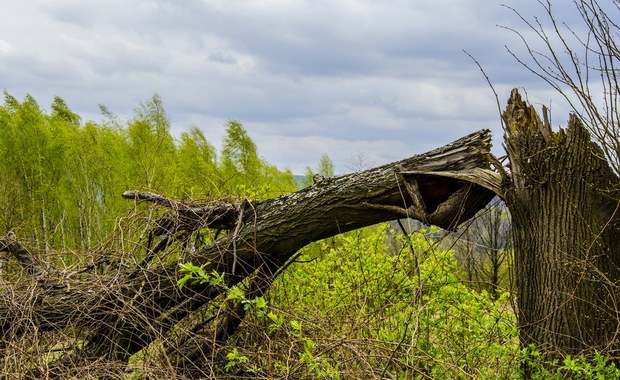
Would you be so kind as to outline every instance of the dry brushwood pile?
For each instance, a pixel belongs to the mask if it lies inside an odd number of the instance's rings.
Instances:
[[[147,377],[209,377],[220,372],[224,362],[222,349],[244,320],[244,303],[227,301],[226,290],[241,284],[247,300],[261,296],[304,246],[314,241],[381,222],[407,217],[452,230],[486,205],[494,197],[495,163],[490,153],[490,132],[483,129],[444,147],[394,163],[343,176],[318,180],[314,185],[300,191],[260,202],[247,199],[206,204],[182,203],[148,192],[127,192],[122,195],[139,208],[143,217],[122,220],[114,236],[92,251],[61,255],[44,249],[28,248],[36,245],[10,233],[0,240],[4,261],[1,274],[0,305],[1,352],[6,373],[41,378],[61,378],[83,376],[122,378],[132,373]],[[199,268],[205,276],[192,279],[179,286],[179,280],[188,273],[182,270],[188,262]],[[165,363],[168,373],[144,370],[143,362]]]

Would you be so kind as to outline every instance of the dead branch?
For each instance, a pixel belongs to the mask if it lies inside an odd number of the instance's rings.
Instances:
[[[152,231],[153,236],[160,236],[166,234],[173,234],[179,231],[186,231],[190,232],[205,228],[232,230],[236,224],[240,210],[240,206],[234,204],[226,203],[215,206],[195,206],[172,200],[163,196],[151,192],[135,191],[127,191],[122,194],[124,198],[149,202],[169,208],[176,212],[162,217],[155,221],[155,226]]]

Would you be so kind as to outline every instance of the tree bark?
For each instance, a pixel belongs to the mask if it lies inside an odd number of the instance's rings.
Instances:
[[[592,142],[586,129],[575,115],[570,116],[567,128],[554,133],[547,122],[543,123],[534,109],[523,101],[514,89],[503,117],[506,123],[505,138],[511,171],[504,187],[505,198],[512,217],[515,256],[519,335],[523,347],[533,344],[548,357],[569,354],[589,354],[601,352],[615,356],[620,348],[617,286],[620,279],[619,189],[618,177],[609,167],[600,148]]]
[[[131,355],[141,350],[157,339],[174,339],[169,334],[176,325],[223,293],[225,288],[202,283],[189,283],[180,290],[177,284],[180,263],[189,262],[204,266],[205,271],[223,274],[227,288],[247,278],[251,294],[262,294],[276,276],[302,247],[312,242],[344,232],[386,221],[407,217],[415,218],[448,229],[454,229],[486,205],[495,195],[488,184],[471,174],[493,178],[489,130],[482,130],[428,153],[361,172],[322,180],[310,187],[297,192],[261,202],[246,200],[236,205],[227,204],[216,207],[201,207],[173,202],[153,194],[136,192],[126,193],[125,197],[149,201],[175,210],[174,216],[161,218],[150,233],[163,239],[153,248],[147,250],[146,258],[137,267],[124,270],[111,266],[108,276],[93,277],[84,272],[74,276],[48,271],[42,274],[36,274],[27,260],[22,262],[37,281],[22,294],[12,295],[5,294],[0,301],[0,329],[3,343],[8,344],[35,330],[37,334],[62,330],[77,331],[79,345],[69,350],[41,376],[54,375],[63,376],[71,366],[101,360],[112,360],[126,363]],[[180,260],[160,267],[148,261],[169,246],[169,240],[178,238],[203,228],[227,229],[228,233],[197,252],[180,252]],[[233,334],[243,317],[237,305],[231,305],[223,315],[213,315],[214,320],[220,320],[216,345]],[[191,357],[201,356],[190,350]],[[29,318],[23,318],[25,308]]]

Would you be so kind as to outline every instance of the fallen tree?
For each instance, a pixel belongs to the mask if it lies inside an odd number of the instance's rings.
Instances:
[[[134,266],[111,259],[98,260],[81,269],[58,271],[51,264],[42,262],[9,234],[0,243],[0,249],[13,255],[24,271],[17,287],[5,287],[0,307],[1,349],[6,361],[10,359],[16,345],[31,345],[34,360],[29,374],[44,377],[64,377],[75,373],[76,369],[98,362],[103,373],[123,371],[131,356],[157,342],[165,348],[168,360],[181,372],[197,367],[233,334],[243,319],[245,311],[243,304],[223,301],[226,306],[215,308],[209,306],[229,288],[242,282],[246,285],[246,298],[251,299],[264,293],[278,274],[290,263],[300,249],[311,242],[377,223],[402,218],[412,218],[450,230],[472,217],[500,191],[500,168],[490,153],[490,132],[483,130],[428,153],[368,170],[343,176],[319,180],[312,186],[297,192],[261,202],[249,200],[212,206],[185,204],[152,193],[127,192],[122,195],[137,202],[148,202],[173,210],[155,222],[151,229],[143,258]],[[182,288],[178,284],[182,264],[189,262],[200,267],[203,273],[219,281],[188,281]],[[216,229],[215,240],[198,250],[184,249],[184,242],[203,229]],[[174,248],[179,258],[165,264],[154,258]],[[210,331],[209,338],[194,342],[182,331],[190,331],[194,334]]]
[[[10,253],[22,271],[3,273],[0,294],[0,350],[6,365],[23,361],[18,352],[31,358],[29,376],[66,377],[97,363],[97,376],[122,373],[133,355],[157,344],[178,373],[191,371],[218,357],[218,350],[236,332],[247,311],[242,301],[229,302],[222,295],[237,284],[244,284],[245,300],[261,296],[306,244],[344,232],[399,218],[412,218],[450,230],[472,217],[496,195],[504,199],[512,215],[517,291],[517,317],[522,348],[533,344],[548,357],[602,353],[615,359],[620,348],[617,287],[620,281],[619,230],[620,181],[577,116],[570,116],[567,128],[554,132],[545,114],[542,121],[514,90],[503,117],[509,165],[503,168],[490,153],[490,132],[483,130],[428,153],[357,173],[319,180],[310,188],[265,201],[242,200],[211,205],[187,204],[146,192],[125,192],[123,196],[136,202],[147,202],[171,211],[149,226],[147,244],[137,263],[131,245],[123,256],[101,253],[85,267],[58,270],[53,263],[26,249],[11,232],[0,240],[0,251]],[[207,229],[217,230],[211,242],[193,250],[189,239]],[[200,275],[178,285],[191,261]]]

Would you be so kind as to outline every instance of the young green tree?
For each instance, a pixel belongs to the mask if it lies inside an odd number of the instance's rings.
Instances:
[[[226,135],[224,139],[221,154],[221,170],[223,174],[226,187],[239,191],[239,186],[243,184],[250,184],[259,179],[260,169],[260,160],[257,154],[257,150],[256,145],[249,136],[247,132],[240,122],[232,120],[226,123]]]
[[[177,193],[183,197],[188,199],[207,196],[217,198],[227,195],[222,193],[220,188],[221,182],[221,174],[217,165],[217,158],[215,149],[209,142],[202,131],[198,127],[193,127],[189,130],[181,133],[177,156],[177,165],[179,172],[179,179]]]
[[[12,192],[15,197],[13,201],[19,204],[19,220],[11,229],[26,230],[30,236],[40,242],[48,242],[50,229],[54,187],[54,183],[59,177],[59,171],[62,167],[63,153],[48,124],[49,120],[32,96],[27,95],[22,103],[15,98],[5,92],[5,103],[2,123],[3,165],[6,180],[12,182],[14,187]]]
[[[51,106],[52,110],[52,117],[54,118],[63,120],[68,123],[74,126],[79,127],[81,123],[81,117],[70,110],[66,103],[63,99],[56,95]]]
[[[158,95],[154,95],[149,101],[141,103],[135,111],[135,116],[128,124],[127,131],[129,146],[128,154],[130,162],[130,174],[127,185],[128,188],[138,188],[165,193],[170,191],[174,188],[176,167],[175,146],[173,138],[170,132],[170,124],[163,106],[163,102]]]
[[[228,190],[230,194],[257,199],[262,199],[287,193],[296,190],[294,178],[290,170],[281,170],[259,158],[256,145],[239,121],[229,121],[226,125],[226,135],[223,142],[220,159],[221,187]]]
[[[75,203],[71,206],[77,209],[76,227],[79,238],[79,246],[83,248],[91,247],[94,243],[103,240],[112,230],[115,219],[127,209],[128,205],[117,195],[125,189],[123,173],[127,159],[127,143],[124,138],[121,130],[111,128],[106,126],[88,122],[80,130],[75,140],[75,147],[71,165],[73,169],[71,177],[72,181],[71,186],[76,195]]]
[[[510,289],[510,280],[509,276],[511,268],[511,243],[510,216],[506,207],[500,200],[496,199],[468,224],[465,230],[457,233],[456,250],[461,269],[465,272],[468,284],[476,288],[486,288],[493,297],[498,297],[502,289]]]

